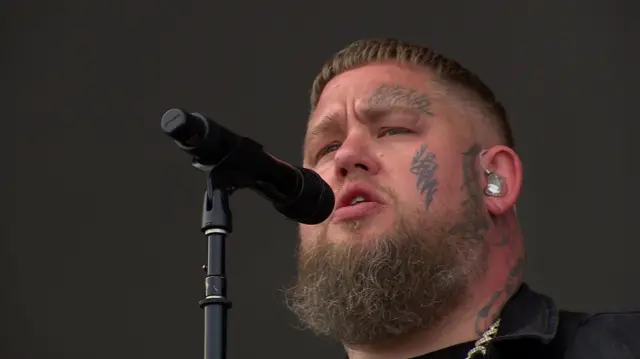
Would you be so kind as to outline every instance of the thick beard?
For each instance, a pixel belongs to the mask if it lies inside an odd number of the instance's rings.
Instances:
[[[303,246],[299,254],[299,269],[297,282],[287,293],[289,307],[308,328],[317,334],[336,339],[346,345],[365,345],[378,344],[430,328],[436,328],[448,316],[467,300],[469,293],[469,281],[486,270],[486,250],[483,239],[460,230],[460,224],[470,222],[462,212],[449,217],[448,223],[427,224],[422,213],[407,217],[397,213],[398,222],[395,228],[375,238],[364,238],[356,226],[351,227],[352,235],[349,240],[333,241],[328,240],[325,229],[311,246]]]

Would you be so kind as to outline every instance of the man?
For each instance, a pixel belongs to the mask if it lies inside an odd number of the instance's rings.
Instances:
[[[326,63],[313,83],[311,98],[311,112],[304,148],[304,166],[318,172],[336,193],[336,207],[330,218],[318,225],[300,227],[301,242],[298,281],[288,294],[290,307],[312,331],[342,341],[350,359],[465,358],[489,357],[494,358],[640,358],[640,313],[590,315],[559,311],[551,299],[531,290],[523,281],[524,245],[515,209],[522,182],[522,169],[504,108],[476,75],[430,49],[392,39],[359,40],[343,49]]]

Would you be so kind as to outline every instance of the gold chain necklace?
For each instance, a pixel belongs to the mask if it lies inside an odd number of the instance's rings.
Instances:
[[[475,346],[467,353],[466,359],[472,359],[476,354],[480,353],[484,356],[486,356],[487,349],[486,346],[494,337],[497,333],[500,322],[500,319],[499,319],[491,325],[482,335],[475,343]]]

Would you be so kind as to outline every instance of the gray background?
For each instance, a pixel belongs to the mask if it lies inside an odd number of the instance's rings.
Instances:
[[[159,129],[160,116],[169,108],[181,106],[208,115],[233,130],[262,142],[270,153],[298,164],[306,116],[309,85],[323,61],[342,45],[361,37],[396,36],[433,46],[479,73],[507,106],[525,168],[524,188],[519,205],[528,250],[527,281],[536,289],[552,295],[562,307],[586,310],[640,309],[637,214],[639,192],[637,120],[640,22],[632,1],[546,1],[546,5],[521,1],[460,1],[386,2],[378,7],[371,2],[308,2],[251,4],[210,1],[97,1],[33,2],[4,0],[0,5],[3,158],[3,203],[9,204],[1,249],[2,299],[0,358],[202,358],[203,314],[197,303],[203,293],[204,240],[199,231],[203,178]],[[253,192],[243,191],[233,196],[235,230],[228,247],[229,293],[234,302],[229,328],[229,358],[338,358],[340,347],[295,328],[296,323],[283,306],[280,289],[292,279],[295,263],[296,228]]]

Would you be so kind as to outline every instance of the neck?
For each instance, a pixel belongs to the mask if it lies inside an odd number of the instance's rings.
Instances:
[[[454,312],[442,323],[438,326],[381,344],[345,348],[350,359],[404,359],[419,356],[461,343],[476,340],[497,320],[504,305],[515,292],[521,283],[524,266],[524,254],[522,236],[515,216],[511,211],[493,220],[493,226],[487,234],[486,238],[489,249],[487,260],[488,265],[487,270],[481,278],[476,278],[469,288],[472,293],[468,301]]]

